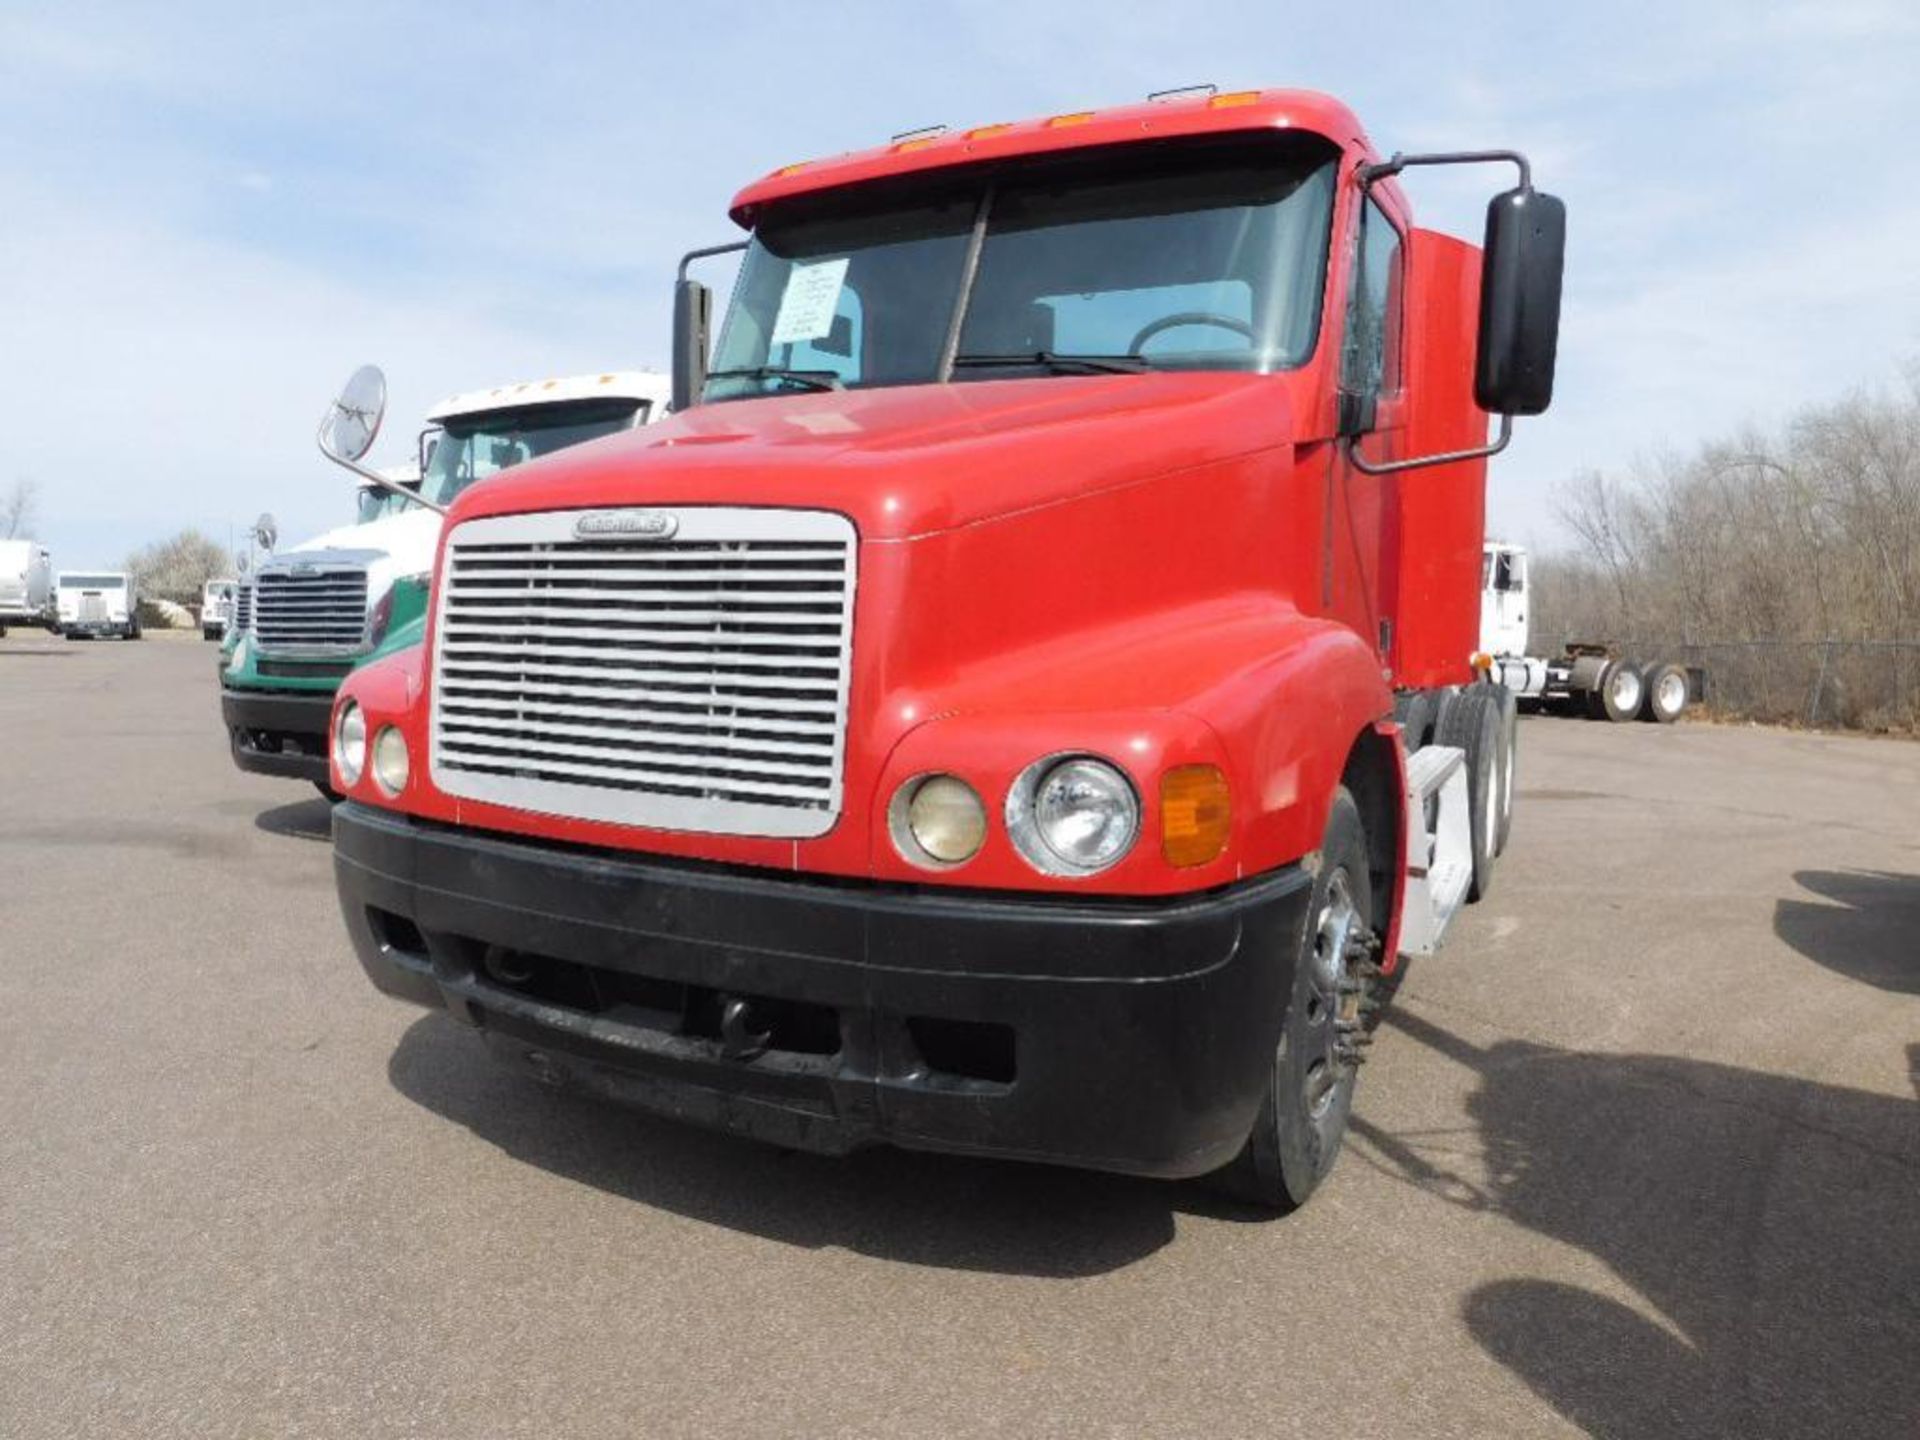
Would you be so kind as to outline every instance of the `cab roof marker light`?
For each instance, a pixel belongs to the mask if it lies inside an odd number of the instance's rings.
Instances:
[[[976,127],[965,132],[963,138],[969,141],[990,138],[1010,131],[1013,127],[1011,123],[1002,122]]]
[[[1234,108],[1254,104],[1259,100],[1262,92],[1257,90],[1212,95],[1208,101],[1208,107],[1212,109]]]
[[[1090,111],[1082,111],[1059,114],[1051,117],[1045,122],[1048,128],[1055,128],[1083,124],[1093,120],[1098,112]]]
[[[774,172],[776,178],[784,178],[795,174],[807,168],[811,162],[803,161],[787,165]]]

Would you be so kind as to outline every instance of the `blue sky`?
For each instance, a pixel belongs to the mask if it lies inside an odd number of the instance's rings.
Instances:
[[[1619,470],[1745,423],[1769,424],[1799,404],[1897,384],[1920,351],[1920,5],[1859,0],[1640,5],[1183,3],[808,4],[452,6],[38,6],[11,1],[0,22],[0,423],[0,489],[27,475],[41,483],[41,533],[64,565],[98,564],[188,524],[221,537],[265,508],[297,539],[348,516],[347,478],[313,453],[311,432],[327,394],[362,359],[389,370],[397,419],[376,460],[400,459],[420,413],[439,395],[507,380],[664,362],[671,269],[683,249],[732,237],[725,203],[747,180],[795,159],[861,147],[925,123],[973,124],[1126,101],[1177,83],[1314,86],[1349,100],[1381,149],[1519,145],[1571,210],[1567,307],[1556,409],[1522,428],[1491,482],[1494,525],[1509,536],[1552,543],[1552,487],[1585,466]],[[1411,182],[1422,221],[1477,235],[1487,176],[1425,174]]]

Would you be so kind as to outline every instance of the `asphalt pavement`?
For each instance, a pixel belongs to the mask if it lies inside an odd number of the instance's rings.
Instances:
[[[883,1151],[839,1161],[790,1154],[625,1112],[497,1071],[460,1026],[376,995],[354,964],[334,907],[326,804],[304,787],[235,772],[218,721],[214,647],[184,638],[68,645],[16,631],[0,642],[0,1436],[1075,1436],[1920,1436],[1920,744],[1739,728],[1523,720],[1519,813],[1492,892],[1410,977],[1363,1073],[1347,1150],[1329,1184],[1296,1216],[1264,1219],[1187,1186]]]

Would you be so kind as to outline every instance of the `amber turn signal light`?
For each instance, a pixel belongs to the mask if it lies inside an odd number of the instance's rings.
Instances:
[[[1225,851],[1230,837],[1231,811],[1229,788],[1223,772],[1212,764],[1178,766],[1163,773],[1160,789],[1160,807],[1163,855],[1170,865],[1187,869],[1214,861]]]

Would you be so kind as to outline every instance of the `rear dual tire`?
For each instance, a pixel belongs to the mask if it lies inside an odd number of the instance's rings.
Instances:
[[[1644,667],[1641,673],[1643,696],[1638,718],[1651,723],[1672,724],[1684,714],[1691,695],[1691,685],[1685,666],[1666,662],[1654,662]]]
[[[1607,662],[1586,697],[1586,707],[1589,717],[1619,723],[1634,719],[1640,712],[1645,695],[1641,665],[1634,661],[1622,659]]]
[[[1476,686],[1452,694],[1443,706],[1434,742],[1464,751],[1468,790],[1472,875],[1467,898],[1478,901],[1489,891],[1500,846],[1503,812],[1511,810],[1512,753],[1508,747],[1505,703],[1512,698],[1502,687]]]

